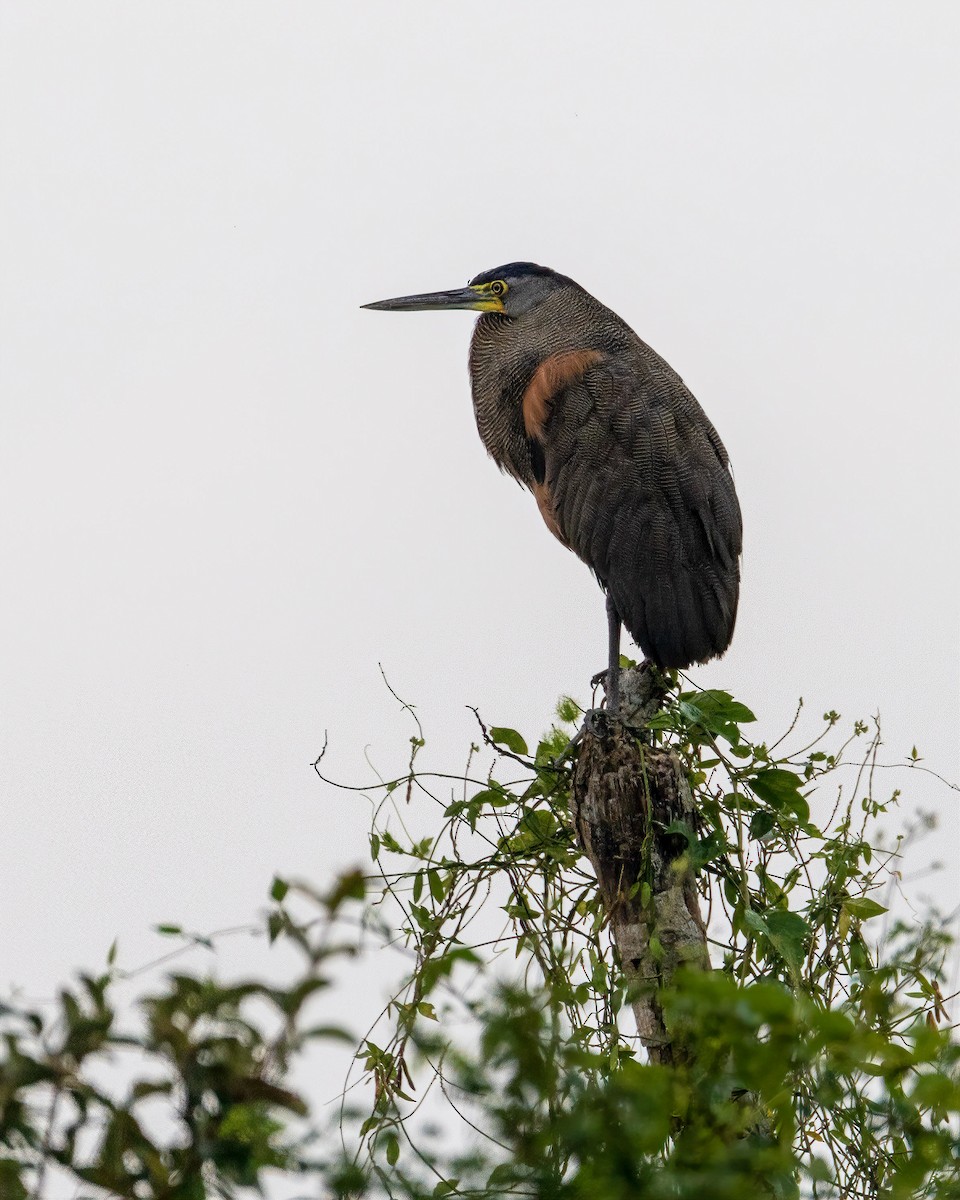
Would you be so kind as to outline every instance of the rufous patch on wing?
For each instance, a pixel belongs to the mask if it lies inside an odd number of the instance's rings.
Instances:
[[[579,380],[588,370],[602,359],[603,355],[600,351],[589,349],[563,351],[547,358],[538,366],[524,392],[522,400],[522,411],[525,430],[529,438],[540,440],[550,412],[550,405],[554,397],[564,388]]]
[[[569,548],[569,544],[560,527],[549,490],[545,483],[534,483],[532,490],[542,517],[547,527],[563,545]]]

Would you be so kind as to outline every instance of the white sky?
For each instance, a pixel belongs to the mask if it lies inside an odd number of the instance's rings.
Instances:
[[[0,9],[0,559],[0,939],[1,981],[44,996],[75,966],[98,964],[116,935],[131,966],[155,952],[154,922],[179,921],[201,931],[245,920],[262,905],[273,872],[323,878],[364,855],[366,809],[320,787],[309,767],[329,729],[331,768],[353,782],[370,778],[362,748],[388,773],[401,766],[409,731],[380,682],[379,661],[400,694],[419,705],[437,765],[455,769],[475,729],[466,705],[536,736],[564,690],[583,698],[606,653],[603,600],[587,570],[546,533],[533,502],[487,461],[473,424],[465,365],[470,315],[361,313],[365,300],[455,285],[500,262],[529,258],[570,274],[626,318],[689,381],[733,456],[747,539],[740,620],[732,651],[696,680],[731,689],[779,732],[802,694],[811,713],[883,714],[890,760],[918,745],[931,767],[959,777],[956,496],[960,209],[960,8],[955,4],[612,3],[608,4],[43,3],[9,0]],[[957,797],[915,775],[896,779],[908,798],[942,810],[936,851],[956,866]],[[917,885],[955,904],[959,885],[950,873]]]

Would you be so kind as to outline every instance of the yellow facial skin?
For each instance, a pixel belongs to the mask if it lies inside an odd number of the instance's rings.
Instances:
[[[505,312],[505,307],[502,299],[508,291],[508,286],[502,279],[491,282],[472,286],[470,290],[477,294],[477,301],[471,306],[474,310],[484,312]]]

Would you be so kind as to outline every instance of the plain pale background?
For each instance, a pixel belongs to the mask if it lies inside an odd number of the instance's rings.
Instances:
[[[466,705],[536,737],[562,691],[583,699],[606,654],[603,600],[587,570],[546,534],[531,498],[495,472],[475,433],[465,372],[470,315],[361,313],[366,300],[456,285],[498,262],[531,258],[573,276],[628,320],[685,377],[718,427],[733,459],[747,530],[741,613],[732,651],[694,676],[701,685],[727,687],[760,714],[763,733],[779,733],[802,695],[809,729],[829,707],[852,719],[882,713],[888,762],[901,762],[915,742],[932,769],[959,777],[956,504],[960,170],[958,147],[960,9],[954,4],[509,4],[8,3],[0,9],[0,386],[0,679],[0,940],[3,983],[45,997],[76,966],[98,965],[115,936],[128,966],[158,951],[152,924],[173,920],[202,931],[245,921],[263,906],[273,872],[317,880],[364,857],[367,807],[321,786],[309,768],[329,730],[331,770],[354,783],[402,768],[409,730],[378,673],[420,708],[433,765],[456,770],[476,729]],[[921,806],[939,809],[940,831],[905,864],[909,894],[957,905],[958,796],[918,773],[889,772],[905,796],[891,835]]]

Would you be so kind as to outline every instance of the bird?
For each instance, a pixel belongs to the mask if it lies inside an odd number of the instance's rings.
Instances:
[[[403,296],[361,306],[382,311],[472,310],[478,313],[468,356],[474,414],[480,438],[497,466],[531,492],[548,530],[590,568],[606,594],[608,628],[607,711],[616,715],[620,708],[620,637],[624,625],[649,662],[662,670],[683,669],[721,656],[731,644],[737,615],[743,522],[728,456],[717,431],[679,374],[637,335],[625,321],[570,278],[533,262],[514,262],[477,274],[465,288]]]

